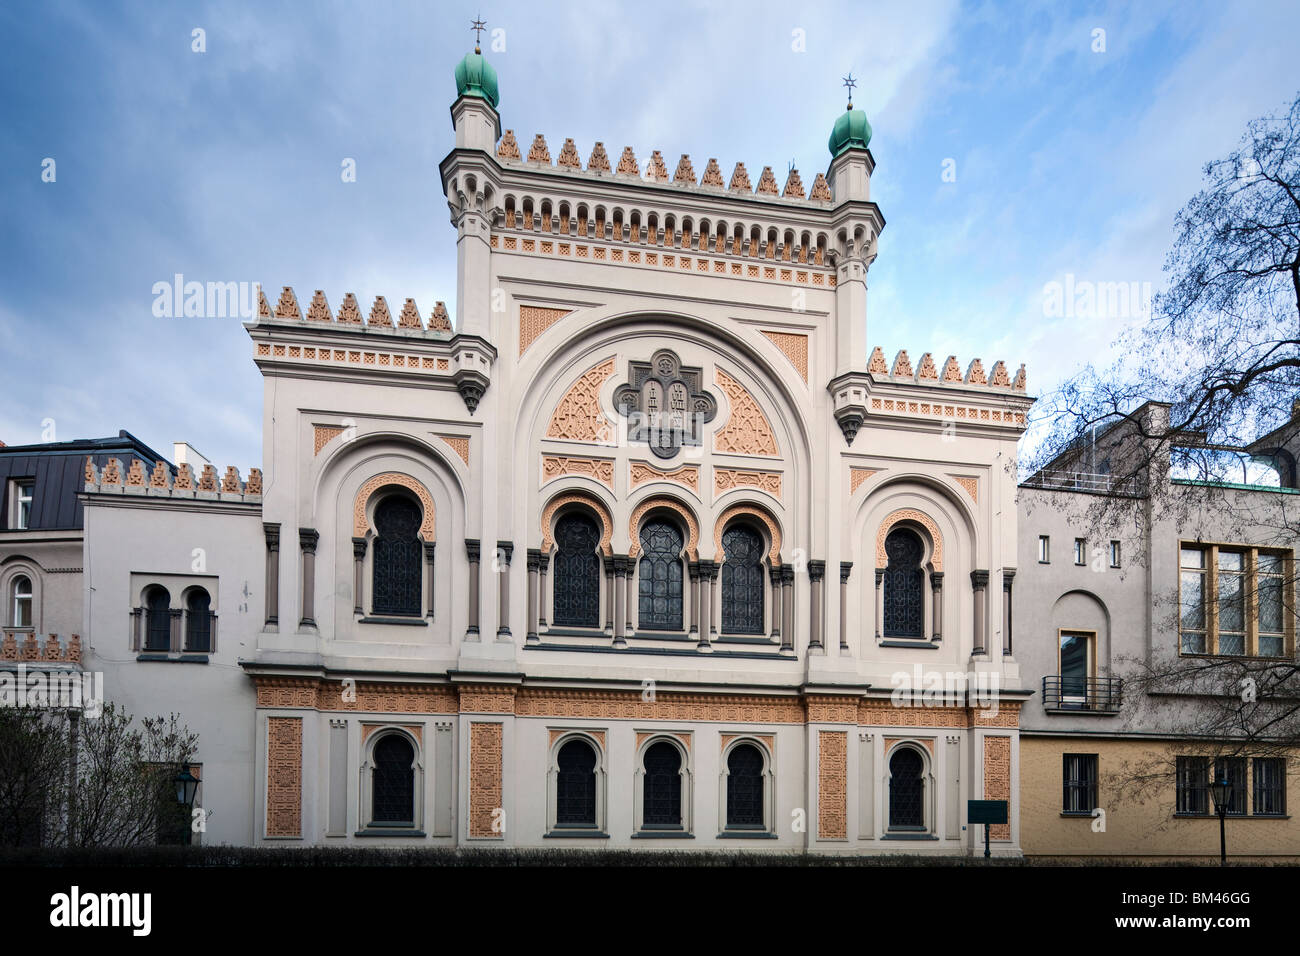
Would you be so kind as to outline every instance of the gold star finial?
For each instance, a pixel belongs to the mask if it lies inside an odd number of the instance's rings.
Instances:
[[[843,80],[843,85],[849,90],[849,97],[847,109],[852,109],[852,92],[857,83],[850,72]]]
[[[480,44],[481,38],[481,33],[486,27],[485,21],[476,17],[472,22],[471,29],[476,32],[475,53],[481,54]]]

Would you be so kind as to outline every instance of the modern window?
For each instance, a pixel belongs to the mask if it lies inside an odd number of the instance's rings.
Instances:
[[[1215,780],[1227,779],[1231,786],[1231,795],[1227,815],[1246,815],[1248,803],[1247,762],[1245,757],[1220,757],[1215,762]]]
[[[194,587],[188,592],[186,600],[185,643],[184,648],[186,652],[201,653],[209,653],[212,649],[212,635],[214,616],[210,608],[211,598],[207,591],[202,588]]]
[[[33,627],[33,592],[31,579],[25,575],[18,575],[13,580],[11,587],[11,626],[23,628]]]
[[[600,539],[600,531],[595,521],[583,512],[569,512],[559,518],[555,526],[556,552],[554,558],[553,597],[553,623],[558,626],[599,628],[601,563],[597,551]]]
[[[904,746],[897,749],[889,761],[890,780],[889,785],[889,828],[897,830],[924,830],[924,761],[918,751],[911,747]]]
[[[765,572],[763,567],[764,539],[753,528],[745,524],[733,524],[724,533],[722,539],[724,559],[720,572],[721,586],[721,623],[723,634],[760,635],[764,633]]]
[[[761,830],[766,828],[764,808],[764,755],[754,744],[739,744],[732,748],[727,758],[726,819],[726,828],[737,829]]]
[[[1061,703],[1067,706],[1086,704],[1088,699],[1089,681],[1092,669],[1094,635],[1089,632],[1076,632],[1062,631],[1059,635],[1059,666]]]
[[[556,796],[556,828],[597,828],[597,755],[591,744],[582,739],[574,738],[562,745],[557,755]]]
[[[924,637],[924,572],[921,565],[924,555],[924,546],[920,537],[915,531],[905,527],[895,527],[885,538],[885,548],[887,562],[883,584],[883,637],[890,638],[920,639]]]
[[[1098,754],[1063,754],[1063,813],[1091,815],[1094,808],[1098,807]]]
[[[672,743],[662,740],[651,745],[645,752],[643,759],[643,829],[682,829],[682,752]]]
[[[1073,551],[1074,557],[1074,564],[1078,566],[1082,566],[1086,564],[1086,539],[1082,538],[1075,538]]]
[[[422,548],[417,534],[422,522],[421,510],[416,502],[404,495],[391,495],[381,500],[374,513],[375,538],[373,564],[373,611],[376,615],[421,616]]]
[[[1050,537],[1046,535],[1040,535],[1038,539],[1038,562],[1045,564],[1050,563]]]
[[[145,598],[146,629],[144,651],[166,652],[171,650],[171,619],[170,596],[167,590],[159,586],[153,586],[147,592]]]
[[[415,784],[415,755],[413,746],[406,736],[400,733],[387,733],[375,743],[373,754],[372,785],[372,819],[375,824],[413,826],[415,818],[414,802]]]
[[[653,631],[683,631],[683,570],[682,553],[685,539],[675,523],[664,519],[650,519],[642,526],[640,536],[642,554],[638,567],[639,629]]]
[[[1209,813],[1209,759],[1205,757],[1181,756],[1176,758],[1176,813],[1180,814],[1203,815]]]
[[[1285,760],[1281,758],[1255,758],[1253,762],[1254,780],[1253,803],[1253,814],[1259,816],[1280,816],[1286,814],[1285,787]]]
[[[1117,540],[1111,540],[1109,544],[1109,566],[1114,569],[1121,568],[1121,542]]]
[[[1226,656],[1286,657],[1289,637],[1286,616],[1286,556],[1247,546],[1185,545],[1180,548],[1179,564],[1180,650],[1182,654],[1210,654]]]
[[[15,502],[14,527],[17,530],[30,528],[31,515],[35,483],[31,481],[17,481],[15,485]]]

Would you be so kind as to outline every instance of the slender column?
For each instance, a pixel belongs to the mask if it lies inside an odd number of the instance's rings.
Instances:
[[[1003,569],[1003,656],[1008,657],[1012,656],[1013,651],[1012,634],[1013,621],[1012,616],[1012,587],[1016,571],[1012,569]]]
[[[496,562],[499,566],[495,567],[498,579],[499,603],[499,624],[497,632],[498,640],[509,639],[512,633],[509,624],[510,610],[509,606],[510,586],[510,569],[513,551],[513,543],[508,541],[497,541],[497,549]]]
[[[625,597],[623,606],[625,621],[625,628],[624,632],[626,636],[633,636],[636,630],[635,613],[634,609],[638,606],[637,597],[635,589],[636,583],[635,575],[638,559],[630,557],[624,557],[625,575]]]
[[[142,634],[143,632],[142,622],[143,618],[143,609],[138,607],[131,610],[132,631],[131,629],[132,641],[132,650],[138,652],[143,646]]]
[[[938,643],[942,638],[942,589],[944,577],[944,572],[931,572],[932,611],[933,640]]]
[[[614,608],[613,616],[614,626],[614,647],[626,647],[625,629],[627,590],[626,586],[628,558],[621,556],[614,556],[611,560],[614,578],[614,586],[613,590]]]
[[[698,639],[700,635],[700,611],[701,607],[700,562],[691,560],[688,564],[689,583],[691,602],[691,618],[689,626],[689,635]]]
[[[770,640],[774,643],[782,644],[782,573],[780,564],[772,564],[769,571],[772,599],[771,625]]]
[[[885,569],[878,567],[875,571],[875,596],[874,607],[875,635],[877,643],[881,642],[883,638],[883,582]]]
[[[180,653],[183,648],[183,609],[179,608],[170,608],[170,651],[174,653]]]
[[[358,615],[363,614],[364,603],[363,598],[363,589],[364,561],[367,549],[367,540],[363,537],[352,537],[354,560],[354,613]]]
[[[706,607],[710,638],[716,639],[718,632],[718,601],[717,584],[720,574],[720,565],[716,562],[710,560],[707,564],[708,575]]]
[[[469,592],[468,623],[466,635],[466,639],[479,640],[480,568],[480,541],[476,539],[466,539],[465,543],[469,566]]]
[[[549,562],[549,554],[541,554],[539,564],[538,622],[538,628],[539,634],[547,630],[547,614],[546,610],[548,597],[547,582],[547,577]]]
[[[315,627],[314,612],[314,594],[315,576],[314,572],[315,554],[319,536],[317,530],[301,527],[299,531],[302,572],[302,616],[299,627]]]
[[[265,625],[269,627],[278,625],[279,590],[279,553],[280,523],[263,523],[266,546],[266,588]]]
[[[852,567],[852,562],[840,562],[840,578],[841,586],[840,590],[839,621],[840,646],[841,650],[849,650],[847,639],[847,610],[848,584]]]
[[[615,631],[616,606],[617,602],[615,582],[615,559],[611,557],[603,557],[603,563],[605,572],[606,590],[606,624],[605,628],[607,635],[613,635]]]
[[[428,592],[427,605],[427,617],[432,621],[435,616],[435,588],[436,584],[435,567],[435,558],[436,542],[424,542],[423,547],[427,571],[427,588]]]
[[[526,639],[527,643],[539,643],[539,638],[537,629],[538,611],[538,582],[541,559],[541,552],[537,549],[527,549],[526,561],[528,585],[527,599],[528,603],[527,607],[528,621]]]
[[[784,564],[781,570],[782,580],[782,606],[783,628],[781,654],[794,655],[793,641],[794,633],[794,584],[795,574],[793,566]]]
[[[712,582],[716,565],[711,561],[702,559],[699,563],[700,595],[698,649],[707,652],[711,651],[710,641],[716,634],[713,625],[713,589]]]
[[[975,570],[970,573],[972,586],[974,593],[974,633],[973,654],[987,654],[985,627],[987,588],[990,573],[986,570]]]
[[[822,560],[808,560],[808,568],[811,585],[810,606],[810,650],[824,653],[823,640],[823,620],[822,607],[824,578],[826,562]]]

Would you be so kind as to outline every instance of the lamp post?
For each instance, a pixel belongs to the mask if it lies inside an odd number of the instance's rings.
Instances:
[[[189,764],[183,764],[180,771],[174,779],[177,800],[184,811],[184,832],[183,845],[188,846],[192,844],[192,828],[190,819],[199,781],[191,772]]]
[[[1233,796],[1233,787],[1225,773],[1221,773],[1219,779],[1210,784],[1211,795],[1220,821],[1221,853],[1221,865],[1226,865],[1226,838],[1225,817]]]

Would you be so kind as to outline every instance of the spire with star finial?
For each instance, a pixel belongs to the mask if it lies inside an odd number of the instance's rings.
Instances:
[[[853,110],[852,95],[852,90],[856,87],[857,83],[850,72],[847,76],[843,78],[843,84],[848,90],[848,101],[846,109]]]

